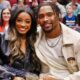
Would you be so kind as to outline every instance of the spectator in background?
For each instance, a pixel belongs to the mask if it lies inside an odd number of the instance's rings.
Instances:
[[[0,28],[0,34],[3,34],[7,32],[9,27],[9,22],[11,15],[11,10],[8,8],[4,8],[3,10],[2,8],[1,15]]]
[[[71,0],[71,2],[66,5],[72,5],[73,9],[73,12],[76,17],[80,11],[80,4],[76,1],[78,0]]]
[[[70,1],[71,0],[58,0],[59,3],[63,5],[67,5]]]
[[[77,25],[75,30],[79,32],[80,32],[80,13],[78,13],[77,18]]]
[[[73,14],[73,10],[72,5],[67,5],[66,8],[67,14],[63,19],[63,23],[69,27],[73,29],[75,29],[77,24],[77,17]]]
[[[11,7],[18,2],[16,1],[18,0],[7,0],[10,2],[11,6]]]
[[[36,2],[39,4],[43,2],[43,0],[26,0],[27,5],[30,6],[32,5],[32,2],[35,2],[36,5]]]
[[[12,9],[18,6],[21,7],[26,6],[26,1],[24,0],[17,0],[17,3],[12,6]]]
[[[30,7],[33,11],[36,16],[36,10],[39,4],[39,1],[37,0],[32,0],[30,3]]]
[[[80,0],[78,0],[79,5],[80,4]]]
[[[1,10],[5,8],[11,8],[10,2],[6,0],[0,0],[0,19],[1,17]]]
[[[80,11],[80,4],[74,3],[76,4],[72,4],[74,16],[75,14],[77,16]]]
[[[60,10],[61,13],[60,17],[63,18],[66,14],[66,10],[64,6],[60,4],[57,0],[51,0],[53,4],[56,4]]]

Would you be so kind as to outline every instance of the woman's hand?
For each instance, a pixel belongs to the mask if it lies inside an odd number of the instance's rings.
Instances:
[[[53,77],[54,76],[48,75],[41,75],[39,79],[40,80],[58,80]]]
[[[14,77],[13,80],[26,80],[22,77]]]

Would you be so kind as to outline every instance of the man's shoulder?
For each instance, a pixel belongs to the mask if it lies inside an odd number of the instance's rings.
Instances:
[[[67,40],[70,40],[74,42],[75,41],[80,40],[80,33],[77,31],[72,29],[61,23],[62,26],[62,30],[64,37],[67,37]]]

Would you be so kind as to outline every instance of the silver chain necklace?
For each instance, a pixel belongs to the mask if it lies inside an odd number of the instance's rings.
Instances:
[[[62,36],[62,33],[57,41],[53,46],[53,44],[51,45],[50,46],[47,40],[46,35],[45,38],[46,42],[48,46],[53,48],[53,47],[57,46],[60,41],[60,40]]]

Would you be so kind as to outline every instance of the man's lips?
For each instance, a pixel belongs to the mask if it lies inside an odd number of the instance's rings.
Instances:
[[[51,24],[44,24],[44,28],[47,28],[51,26]]]

